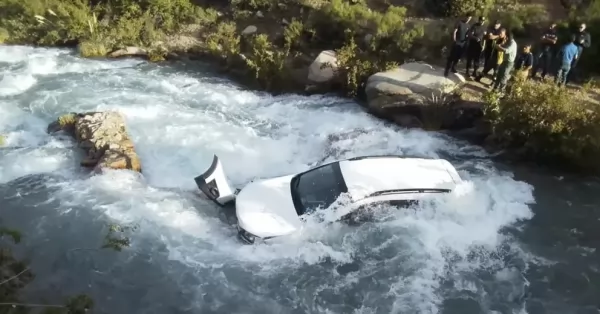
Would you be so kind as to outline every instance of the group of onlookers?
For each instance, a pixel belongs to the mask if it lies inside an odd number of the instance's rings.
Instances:
[[[483,77],[493,71],[493,82],[492,86],[494,90],[503,91],[509,80],[513,69],[520,78],[537,78],[540,71],[543,79],[550,73],[555,74],[555,82],[560,85],[564,85],[569,81],[571,72],[576,66],[581,57],[584,48],[590,47],[591,39],[584,23],[579,24],[579,29],[571,35],[568,42],[560,47],[558,45],[557,25],[553,22],[540,39],[536,59],[532,52],[532,44],[528,43],[523,45],[520,54],[517,48],[517,44],[512,33],[501,25],[501,21],[495,21],[493,25],[486,26],[486,17],[480,17],[476,23],[469,25],[473,15],[469,14],[456,24],[452,34],[453,44],[450,50],[444,76],[448,76],[449,72],[457,73],[456,66],[461,58],[466,54],[466,77],[480,82]],[[481,59],[483,59],[483,70],[478,72]]]

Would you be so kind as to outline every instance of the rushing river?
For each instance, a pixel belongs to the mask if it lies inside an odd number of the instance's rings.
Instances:
[[[136,60],[80,60],[69,50],[0,46],[0,134],[6,135],[5,147],[0,149],[0,217],[4,226],[19,229],[26,237],[15,249],[19,257],[29,259],[36,277],[24,292],[24,298],[34,303],[57,302],[72,294],[86,293],[95,299],[97,313],[123,314],[212,313],[579,313],[600,313],[600,221],[600,182],[550,175],[537,170],[509,168],[492,162],[481,149],[436,133],[402,129],[374,119],[351,101],[334,97],[287,95],[274,97],[260,92],[248,91],[196,64],[155,65]],[[209,167],[213,154],[218,154],[232,182],[240,185],[254,178],[282,175],[304,170],[320,161],[370,154],[405,154],[446,158],[452,162],[466,181],[448,200],[433,207],[389,212],[379,221],[358,226],[310,222],[297,234],[254,246],[243,245],[236,239],[233,224],[215,205],[198,197],[193,178]],[[68,137],[46,135],[46,125],[62,113],[114,109],[126,115],[128,128],[143,163],[144,176],[120,170],[92,177],[78,165],[82,153]],[[100,249],[110,223],[139,226],[130,236],[132,245],[121,252]],[[367,130],[344,137],[353,130]]]

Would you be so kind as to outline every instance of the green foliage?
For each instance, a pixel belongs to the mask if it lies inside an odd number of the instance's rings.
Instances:
[[[312,21],[319,37],[324,38],[332,35],[330,30],[334,30],[334,35],[339,37],[337,41],[342,43],[340,48],[336,49],[336,54],[338,61],[338,73],[342,82],[342,87],[348,95],[355,95],[369,76],[377,72],[387,70],[396,66],[407,53],[415,39],[423,36],[423,29],[419,27],[408,28],[405,22],[406,18],[406,9],[402,7],[389,6],[385,12],[372,11],[365,3],[352,4],[339,0],[332,0],[331,4],[324,6],[323,11],[322,22]],[[343,29],[342,35],[335,33]]]
[[[302,36],[304,32],[304,26],[303,22],[299,20],[294,18],[288,26],[284,30],[284,36],[285,46],[287,49],[294,48],[301,48],[303,43],[302,40]]]
[[[0,44],[2,44],[6,42],[9,38],[10,36],[8,32],[5,28],[1,28],[0,26]]]
[[[502,21],[502,26],[512,31],[515,35],[529,37],[530,35],[529,30],[536,28],[547,28],[549,21],[549,15],[544,5],[540,4],[524,4],[514,0],[506,0],[498,5],[503,9],[490,13],[490,20],[498,20]]]
[[[6,237],[6,236],[10,237],[15,244],[17,244],[21,242],[22,236],[20,232],[16,230],[2,227],[0,227],[0,238]]]
[[[529,80],[516,82],[511,88],[511,92],[502,98],[495,94],[490,93],[486,97],[485,117],[489,120],[493,128],[493,135],[498,144],[508,148],[517,149],[526,156],[533,158],[559,162],[581,168],[594,168],[598,170],[597,161],[600,156],[600,111],[596,105],[589,104],[583,92],[574,92],[556,86],[552,84],[538,83]]]
[[[250,49],[251,53],[245,59],[247,66],[252,70],[257,81],[266,89],[270,89],[274,87],[274,84],[278,84],[284,80],[286,76],[284,67],[289,51],[288,49],[278,49],[273,45],[265,34],[260,34],[256,36],[253,36],[250,42]]]
[[[280,1],[268,0],[231,0],[231,5],[237,10],[253,10],[255,11],[260,10],[264,10],[268,11]]]
[[[431,11],[439,16],[456,17],[462,17],[469,13],[476,15],[485,15],[493,8],[496,3],[496,0],[425,0],[427,10]]]
[[[342,82],[342,87],[348,95],[355,96],[362,85],[370,75],[380,71],[385,71],[397,66],[399,64],[392,62],[388,62],[375,58],[358,48],[358,47],[353,38],[350,38],[348,44],[336,51],[337,61],[339,69],[337,73],[340,77]]]
[[[215,10],[202,8],[194,5],[188,0],[145,0],[141,1],[129,0],[99,1],[97,5],[92,5],[86,0],[1,0],[0,5],[0,28],[10,34],[9,43],[30,43],[42,45],[58,45],[70,43],[83,43],[82,53],[86,56],[94,56],[106,54],[109,50],[126,46],[147,46],[169,34],[179,31],[181,27],[191,24],[209,25],[215,23],[218,16]]]
[[[105,238],[102,248],[112,249],[119,252],[123,250],[126,247],[130,246],[130,240],[126,233],[136,231],[139,227],[135,225],[127,226],[123,226],[115,224],[109,225],[109,230]]]
[[[4,136],[0,134],[0,147],[4,146],[5,144],[5,138]]]
[[[235,22],[227,22],[218,24],[217,28],[207,36],[206,41],[207,49],[214,55],[226,60],[232,57],[240,55],[240,41],[241,39],[237,31]]]

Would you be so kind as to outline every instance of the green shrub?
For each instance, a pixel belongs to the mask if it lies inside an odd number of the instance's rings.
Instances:
[[[304,30],[304,26],[303,22],[297,19],[292,19],[291,23],[284,29],[284,39],[285,45],[288,49],[291,48],[301,48],[303,43],[302,38]]]
[[[517,150],[525,156],[539,160],[555,161],[563,164],[581,168],[592,168],[599,170],[597,161],[600,156],[600,111],[596,104],[591,105],[587,99],[585,94],[579,91],[575,92],[549,84],[533,82],[529,80],[516,82],[504,98],[500,98],[495,94],[487,94],[486,99],[485,116],[492,126],[494,139],[503,147]]]
[[[267,34],[258,34],[260,35],[253,36],[250,42],[250,52],[245,60],[247,65],[253,72],[256,79],[263,88],[270,90],[279,87],[278,85],[287,79],[284,66],[289,53],[289,49],[277,49],[269,40]]]
[[[130,0],[97,1],[97,5],[90,5],[87,0],[1,0],[0,5],[0,27],[11,33],[11,42],[28,44],[53,45],[80,43],[84,56],[93,56],[127,46],[137,46],[148,47],[168,34],[178,32],[182,26],[193,24],[210,25],[216,22],[218,15],[215,10],[198,7],[188,0],[144,0],[140,1]]]
[[[267,0],[231,0],[231,5],[238,10],[269,10],[279,2],[283,1]]]
[[[350,96],[356,96],[358,92],[369,76],[375,73],[391,69],[398,66],[398,63],[380,59],[359,48],[353,38],[351,37],[346,45],[336,51],[338,67],[337,75],[341,78],[343,91]]]
[[[533,29],[544,29],[548,26],[549,20],[549,15],[544,5],[540,4],[523,4],[510,0],[502,4],[502,9],[491,13],[490,16],[490,20],[498,20],[502,21],[502,26],[512,31],[517,36],[530,37]]]
[[[225,22],[218,24],[216,29],[207,36],[206,41],[207,48],[209,52],[216,56],[226,60],[234,56],[240,55],[240,43],[241,39],[237,31],[235,22]]]
[[[97,57],[102,57],[106,56],[109,51],[106,47],[102,42],[92,41],[83,41],[78,45],[79,53],[82,57],[90,58]]]
[[[6,43],[9,39],[10,36],[8,32],[5,28],[1,28],[0,26],[0,44],[2,44]]]
[[[469,13],[480,15],[485,15],[493,8],[496,3],[496,0],[425,0],[425,5],[427,10],[439,16],[452,17],[461,17]]]

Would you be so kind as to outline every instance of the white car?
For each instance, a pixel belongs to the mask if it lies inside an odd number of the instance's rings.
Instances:
[[[461,180],[455,168],[447,160],[437,159],[409,158],[398,156],[366,156],[336,161],[318,166],[301,173],[254,181],[249,183],[240,190],[234,190],[226,177],[219,158],[215,155],[211,166],[205,173],[195,178],[197,186],[210,199],[221,206],[234,203],[238,224],[238,236],[247,243],[252,244],[257,238],[266,239],[290,234],[301,228],[303,215],[309,214],[320,208],[325,209],[334,203],[342,194],[348,195],[351,201],[344,215],[339,219],[344,219],[366,207],[378,204],[407,205],[433,193],[450,193]]]

